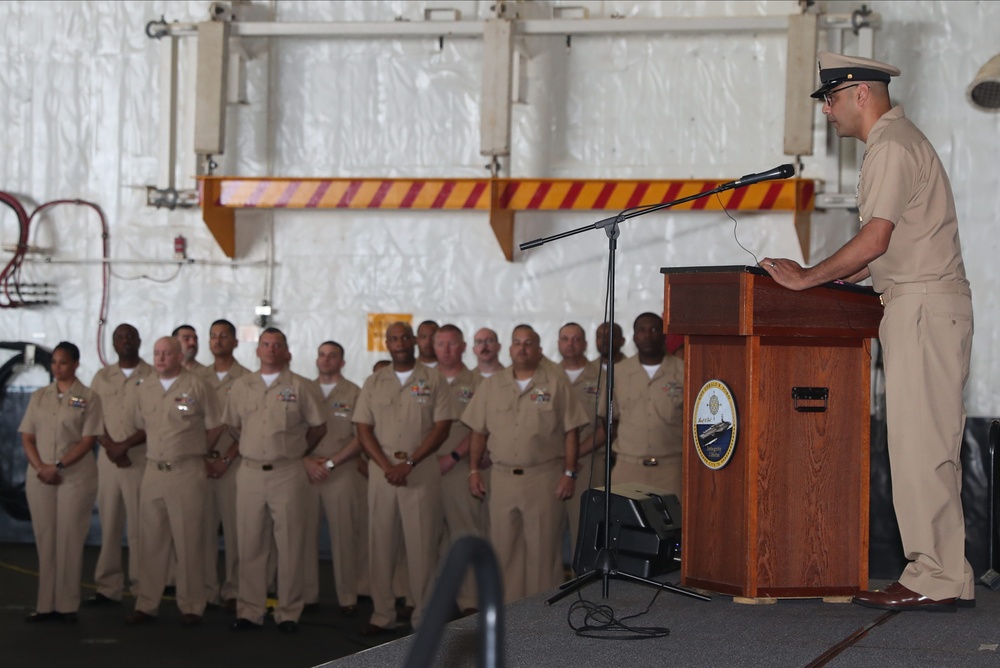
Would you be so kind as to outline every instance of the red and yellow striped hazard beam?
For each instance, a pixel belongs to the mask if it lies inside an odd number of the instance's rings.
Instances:
[[[494,229],[508,259],[512,257],[512,239],[513,211],[619,210],[668,202],[707,192],[728,181],[720,180],[580,180],[566,179],[434,179],[278,178],[203,177],[201,181],[204,217],[226,254],[232,258],[235,252],[234,209],[354,209],[405,210],[464,210],[489,212]],[[809,212],[813,209],[815,185],[811,179],[790,179],[760,183],[677,205],[676,210],[716,210]]]

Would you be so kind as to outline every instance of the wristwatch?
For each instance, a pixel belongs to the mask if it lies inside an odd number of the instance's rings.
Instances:
[[[405,463],[412,468],[416,466],[416,462],[412,459],[409,459],[409,458],[405,460]]]
[[[56,469],[61,471],[65,469],[65,465],[60,461],[62,460],[56,460],[55,465]]]
[[[567,469],[565,470],[564,471],[564,475],[574,480],[578,478],[578,473],[573,470]]]
[[[331,459],[327,459],[324,464],[325,468],[329,471],[331,471],[335,468],[336,464]]]

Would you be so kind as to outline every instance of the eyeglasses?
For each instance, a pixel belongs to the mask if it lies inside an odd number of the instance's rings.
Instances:
[[[828,92],[823,95],[823,98],[826,106],[832,107],[834,102],[833,97],[836,93],[861,85],[862,81],[858,83],[854,84],[840,88]]]

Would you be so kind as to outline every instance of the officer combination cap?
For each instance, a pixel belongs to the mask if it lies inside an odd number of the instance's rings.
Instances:
[[[878,82],[889,83],[891,77],[900,75],[901,71],[897,67],[871,59],[853,56],[849,56],[827,52],[819,52],[818,61],[821,86],[810,97],[820,99],[831,90],[843,84],[850,82]]]

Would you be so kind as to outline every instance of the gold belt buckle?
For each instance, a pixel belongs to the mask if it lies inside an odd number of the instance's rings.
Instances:
[[[657,460],[654,456],[653,458],[643,459],[643,466],[648,467],[653,467],[659,465]]]
[[[170,462],[157,462],[157,469],[161,471],[171,471],[172,469]]]
[[[885,305],[885,301],[884,294],[880,294],[879,297],[880,304],[884,307]]]
[[[399,459],[400,460],[405,460],[409,459],[409,454],[403,451],[396,451],[394,454],[395,458]]]

